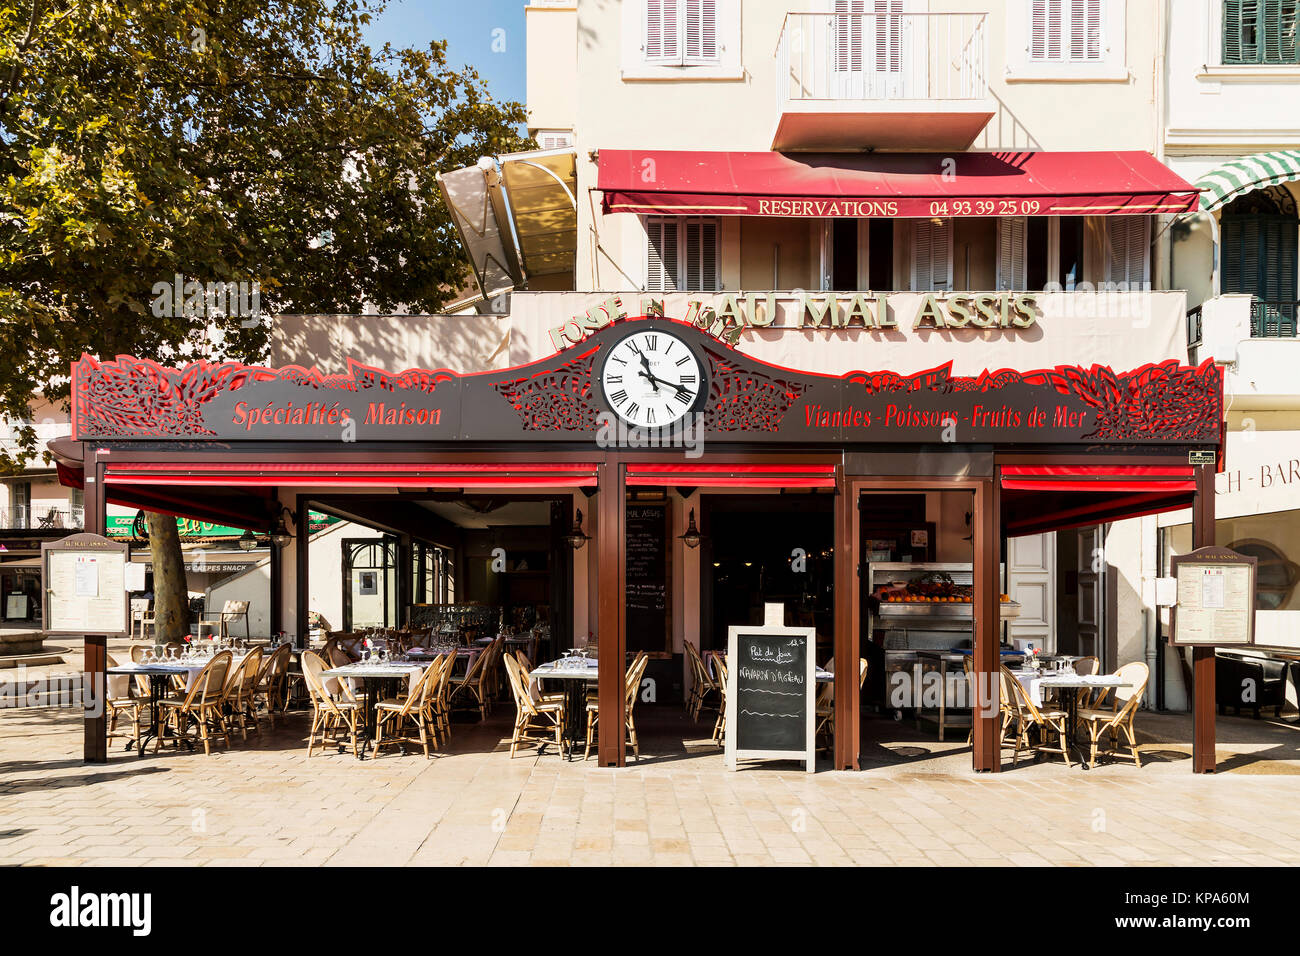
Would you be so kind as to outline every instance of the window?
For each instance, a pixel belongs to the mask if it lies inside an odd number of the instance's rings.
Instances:
[[[868,221],[868,266],[867,289],[880,291],[893,290],[895,281],[894,270],[894,246],[895,220],[880,218],[873,218]]]
[[[1245,293],[1254,297],[1251,308],[1251,337],[1291,337],[1297,335],[1297,270],[1299,225],[1294,201],[1285,187],[1270,187],[1239,197],[1224,207],[1221,216],[1221,290],[1225,293]]]
[[[26,528],[30,526],[31,510],[31,483],[27,481],[18,481],[12,487],[12,502],[13,506],[10,524],[11,528]]]
[[[621,77],[624,81],[653,80],[742,80],[746,77],[741,58],[741,0],[626,0],[619,4],[621,23],[620,39]]]
[[[1068,216],[1059,218],[1058,265],[1055,280],[1059,285],[1061,291],[1074,291],[1078,285],[1084,281],[1084,257],[1086,226],[1086,218],[1078,216]]]
[[[1222,0],[1223,16],[1222,28],[1223,60],[1224,65],[1269,64],[1300,64],[1300,53],[1297,48],[1297,25],[1300,20],[1300,0]]]
[[[1023,217],[1001,217],[998,222],[998,241],[997,286],[998,290],[1023,290],[1028,288],[1026,270],[1027,259],[1026,254],[1027,219]]]
[[[1007,6],[1006,79],[1011,82],[1051,81],[1056,82],[1129,82],[1130,78],[1126,57],[1126,36],[1128,0],[1009,0]],[[1150,4],[1141,3],[1143,11]]]
[[[1149,240],[1149,216],[1108,216],[1104,218],[1105,256],[1105,281],[1109,287],[1124,290],[1139,290],[1148,287],[1149,277],[1147,267]]]
[[[721,289],[719,240],[720,230],[719,220],[712,218],[650,217],[646,219],[647,249],[646,291],[670,292],[677,291],[717,291]]]
[[[911,291],[952,291],[952,223],[950,219],[934,220],[918,219],[913,221],[911,276]]]
[[[574,145],[573,131],[569,130],[539,130],[536,135],[539,149],[552,149],[569,148]]]
[[[712,65],[719,62],[720,56],[718,29],[719,0],[645,0],[643,54],[646,62],[661,65]]]
[[[1096,62],[1104,58],[1105,48],[1103,28],[1104,0],[1031,0],[1029,58],[1036,62]]]

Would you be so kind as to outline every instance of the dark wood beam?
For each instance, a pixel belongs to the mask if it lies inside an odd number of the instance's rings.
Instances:
[[[596,545],[599,550],[597,617],[597,637],[599,652],[598,700],[600,710],[598,750],[599,765],[603,767],[622,767],[625,762],[625,691],[626,645],[624,593],[625,589],[625,493],[626,465],[612,454],[598,466],[598,520]]]
[[[1216,725],[1215,647],[1192,647],[1193,773],[1213,773],[1216,769]],[[1192,549],[1216,545],[1214,466],[1201,465],[1196,468],[1196,490],[1193,507]]]

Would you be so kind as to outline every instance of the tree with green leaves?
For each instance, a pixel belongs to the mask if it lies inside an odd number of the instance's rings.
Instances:
[[[449,68],[444,42],[422,49],[370,48],[363,29],[387,4],[379,0],[0,0],[0,412],[13,421],[29,421],[33,395],[67,401],[69,366],[84,352],[104,356],[128,354],[174,364],[198,358],[260,361],[275,313],[354,312],[364,307],[436,311],[467,279],[455,230],[439,197],[435,173],[471,164],[480,156],[528,147],[518,132],[526,116],[520,103],[495,101],[476,70]],[[0,452],[0,469],[14,471],[43,453],[33,428],[25,427],[15,453]],[[184,581],[158,581],[159,569],[180,564],[155,558],[155,600],[185,598]],[[209,287],[255,289],[262,316],[251,315],[250,298],[193,293]]]

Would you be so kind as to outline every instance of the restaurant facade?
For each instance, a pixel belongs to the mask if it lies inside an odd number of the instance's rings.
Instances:
[[[102,530],[107,501],[265,531],[285,523],[292,540],[270,552],[271,626],[305,642],[311,611],[308,512],[316,511],[385,531],[394,625],[446,601],[449,578],[457,599],[546,618],[556,651],[590,642],[599,647],[601,714],[621,715],[626,654],[650,652],[665,698],[690,682],[684,645],[724,650],[728,626],[760,623],[765,603],[782,603],[787,623],[811,626],[835,675],[834,769],[858,768],[862,713],[893,708],[885,678],[919,650],[970,650],[980,701],[973,724],[973,769],[1000,768],[996,691],[1001,651],[1017,638],[1057,650],[1054,600],[1062,569],[1046,550],[1061,530],[1075,533],[1078,588],[1090,586],[1097,529],[1126,518],[1191,508],[1195,543],[1213,543],[1213,481],[1223,453],[1223,371],[1212,359],[1189,365],[1185,292],[1169,288],[1158,234],[1197,203],[1197,188],[1153,158],[1155,121],[1144,95],[1157,43],[1140,4],[1099,2],[1100,26],[1062,21],[1042,36],[1027,3],[979,13],[962,4],[836,4],[833,12],[789,12],[776,3],[633,3],[528,7],[530,128],[545,149],[484,160],[440,178],[482,295],[474,305],[448,316],[279,316],[265,364],[197,363],[174,369],[126,356],[84,357],[73,369],[73,437],[55,445],[62,480],[85,489],[86,530]],[[1213,650],[1195,650],[1196,770],[1213,770]],[[1080,613],[1070,638],[1115,669],[1119,627]],[[599,763],[617,767],[626,759],[622,719],[599,721]],[[1061,81],[1093,107],[1066,121],[1059,114]],[[901,587],[953,607],[891,608]],[[872,679],[860,694],[858,659],[868,658]]]

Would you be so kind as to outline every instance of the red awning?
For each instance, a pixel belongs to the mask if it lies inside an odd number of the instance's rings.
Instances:
[[[638,464],[629,463],[625,483],[630,486],[746,487],[751,488],[831,488],[835,486],[834,465],[820,465]]]
[[[1160,465],[1112,465],[1002,466],[1002,507],[1003,529],[1011,537],[1086,526],[1180,509],[1191,506],[1195,490],[1194,468],[1185,464]]]
[[[1188,465],[1167,466],[1003,466],[1002,471],[1002,487],[1006,490],[1045,491],[1051,492],[1082,491],[1101,493],[1169,493],[1195,491],[1194,469]]]
[[[603,191],[603,211],[677,215],[734,215],[784,217],[968,217],[1022,215],[1080,215],[1182,213],[1198,206],[1198,189],[1143,151],[1006,152],[862,154],[787,154],[770,152],[678,151],[600,149],[597,188]]]
[[[498,463],[365,463],[345,464],[226,462],[206,462],[198,464],[167,462],[123,462],[110,464],[104,480],[110,484],[151,485],[229,486],[302,485],[344,487],[498,488],[503,489],[591,487],[597,483],[595,463],[544,463],[522,462]]]

